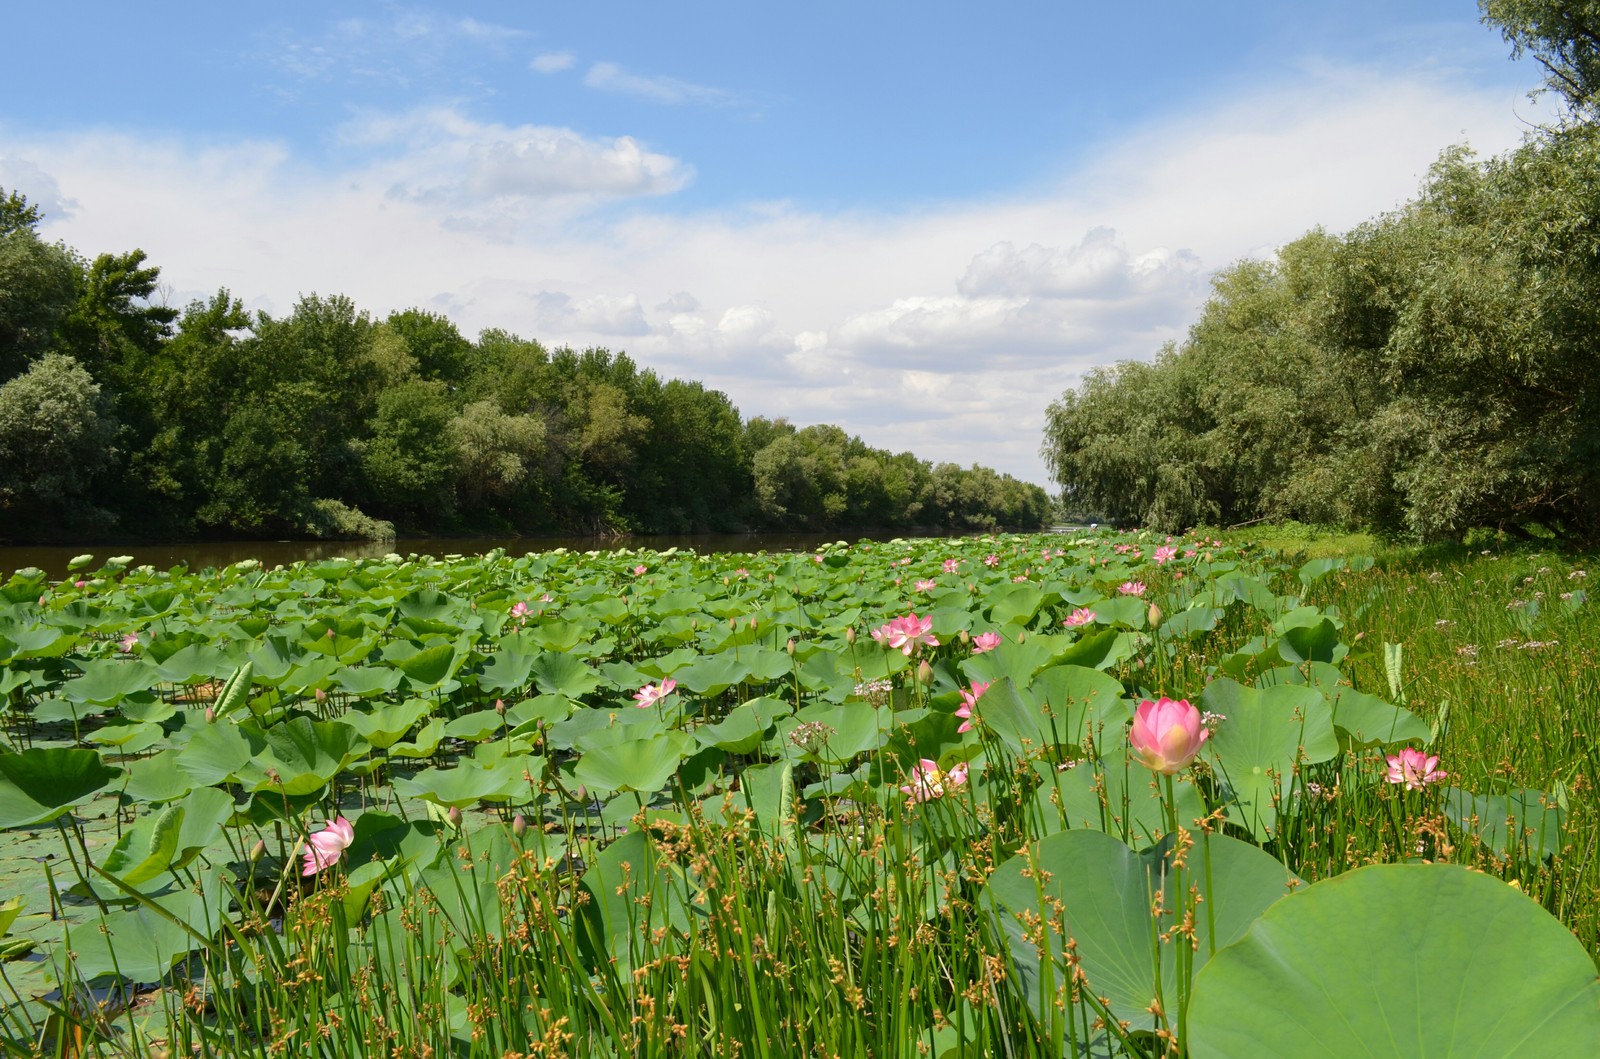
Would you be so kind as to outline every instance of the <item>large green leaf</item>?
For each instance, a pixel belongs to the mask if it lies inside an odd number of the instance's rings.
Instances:
[[[445,807],[467,808],[482,802],[504,802],[510,800],[526,800],[532,797],[530,781],[525,774],[532,773],[534,785],[542,771],[542,759],[527,755],[507,755],[487,768],[466,762],[451,768],[428,768],[411,777],[397,777],[392,784],[398,793],[427,800]]]
[[[1516,890],[1487,875],[1450,865],[1375,865],[1323,881],[1267,910],[1235,945],[1218,953],[1198,975],[1188,1016],[1189,1050],[1194,1059],[1234,1059],[1243,1055],[1386,1059],[1503,1059],[1594,1055],[1600,1038],[1600,986],[1591,957],[1561,923]]]
[[[533,661],[532,674],[539,690],[544,693],[563,695],[573,699],[580,699],[600,685],[603,679],[600,674],[580,660],[570,655],[546,651]]]
[[[585,785],[607,791],[631,790],[647,793],[659,790],[668,783],[695,745],[693,739],[685,733],[673,731],[663,733],[644,739],[632,739],[593,748],[583,753],[574,767],[574,775]]]
[[[1448,818],[1467,835],[1481,843],[1498,857],[1538,862],[1559,852],[1562,846],[1562,832],[1565,815],[1554,798],[1540,791],[1525,789],[1515,789],[1503,794],[1477,795],[1458,788],[1449,788],[1444,792],[1443,807]]]
[[[1157,1025],[1149,1009],[1159,984],[1170,1009],[1178,994],[1179,948],[1188,949],[1191,942],[1174,929],[1191,887],[1200,897],[1195,920],[1195,949],[1184,954],[1195,969],[1242,933],[1261,912],[1284,895],[1297,880],[1281,863],[1252,845],[1217,834],[1196,833],[1181,885],[1172,869],[1170,841],[1137,853],[1115,838],[1096,830],[1067,830],[1046,837],[1002,865],[991,875],[985,894],[1000,907],[999,921],[1030,1008],[1042,1014],[1071,990],[1064,954],[1069,938],[1091,991],[1108,1000],[1112,1013],[1136,1030]],[[1151,913],[1158,890],[1167,913],[1158,921]],[[1047,968],[1040,956],[1040,931],[1051,963]]]
[[[0,754],[0,828],[28,826],[49,821],[116,784],[125,774],[122,769],[107,765],[93,749],[29,748],[21,752]]]
[[[103,659],[89,662],[84,665],[82,676],[65,684],[60,693],[70,701],[102,705],[115,704],[128,695],[147,690],[159,681],[160,677],[154,668],[139,660]]]
[[[1099,829],[1139,847],[1156,841],[1170,830],[1166,817],[1160,776],[1128,757],[1125,746],[1112,751],[1098,761],[1081,761],[1069,768],[1059,769],[1045,761],[1038,764],[1046,779],[1034,796],[1035,817],[1047,832],[1067,828]],[[1207,809],[1196,785],[1187,777],[1176,778],[1173,787],[1177,802],[1177,825],[1196,831],[1196,820],[1205,816]]]
[[[1204,751],[1228,789],[1228,798],[1239,810],[1230,816],[1264,842],[1271,834],[1276,821],[1276,802],[1292,776],[1297,762],[1316,763],[1333,759],[1339,751],[1330,708],[1323,693],[1313,686],[1282,684],[1258,690],[1221,677],[1206,687],[1201,696],[1203,709],[1220,717]]]

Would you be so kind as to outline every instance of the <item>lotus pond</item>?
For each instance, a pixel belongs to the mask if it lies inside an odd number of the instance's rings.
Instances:
[[[1222,540],[1094,534],[842,543],[799,555],[665,551],[389,558],[167,571],[83,556],[68,583],[22,569],[0,586],[0,1052],[13,1055],[416,1056],[1579,1056],[1599,1037],[1594,670],[1580,571],[1542,569],[1521,579],[1407,574],[1407,592],[1367,558],[1294,562]],[[1451,615],[1407,623],[1419,600],[1450,589]],[[1450,626],[1476,605],[1471,643]]]

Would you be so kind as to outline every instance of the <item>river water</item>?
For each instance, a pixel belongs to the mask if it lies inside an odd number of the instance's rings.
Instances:
[[[376,558],[391,553],[442,556],[449,554],[480,554],[501,546],[512,556],[564,547],[574,550],[665,549],[675,547],[703,552],[808,551],[823,542],[840,539],[840,535],[772,533],[633,537],[602,539],[586,537],[544,537],[404,538],[389,542],[343,541],[240,541],[0,547],[0,582],[16,569],[40,567],[53,579],[65,578],[69,561],[81,554],[91,554],[101,561],[117,555],[133,556],[132,566],[149,564],[163,570],[184,562],[193,570],[223,566],[253,558],[268,566],[335,557]],[[855,534],[843,534],[844,539],[856,540]]]

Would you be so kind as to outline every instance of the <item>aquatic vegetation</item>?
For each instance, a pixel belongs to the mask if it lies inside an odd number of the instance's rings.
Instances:
[[[1458,685],[1448,709],[1425,682],[1441,658],[1470,675],[1461,642],[1535,680],[1554,655],[1492,646],[1500,639],[1586,645],[1581,588],[1557,569],[1513,586],[1523,608],[1454,606],[1460,624],[1371,633],[1391,602],[1383,569],[1344,557],[1297,564],[1221,542],[1096,534],[834,544],[809,555],[563,552],[160,570],[86,559],[74,584],[19,570],[0,586],[0,875],[13,882],[0,909],[0,1042],[17,1054],[617,1055],[1042,1055],[1293,1054],[1296,1026],[1324,1026],[1330,1007],[1358,1014],[1325,1035],[1353,1052],[1392,1039],[1423,1055],[1479,1027],[1488,1000],[1448,1013],[1439,993],[1493,996],[1506,1011],[1549,1005],[1548,1022],[1511,1020],[1525,1054],[1566,1054],[1598,1032],[1592,723],[1567,703],[1530,754],[1489,742]],[[1281,1025],[1268,1001],[1275,974],[1300,1023]],[[1411,1007],[1372,1004],[1369,982],[1382,980]],[[1450,587],[1421,577],[1405,599]]]

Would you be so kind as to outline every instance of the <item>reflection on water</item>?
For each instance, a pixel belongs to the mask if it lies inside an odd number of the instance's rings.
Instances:
[[[101,562],[115,555],[131,555],[134,566],[148,564],[164,570],[185,562],[191,570],[223,566],[253,558],[268,566],[336,557],[376,559],[392,552],[435,556],[480,554],[501,546],[512,556],[564,547],[574,550],[641,548],[663,550],[674,547],[702,552],[806,551],[823,542],[839,539],[838,535],[810,534],[728,534],[714,535],[632,537],[601,540],[588,537],[545,537],[414,538],[382,543],[355,541],[242,541],[57,547],[49,546],[0,547],[0,581],[14,570],[32,566],[45,570],[52,579],[65,578],[70,560],[88,552]]]

